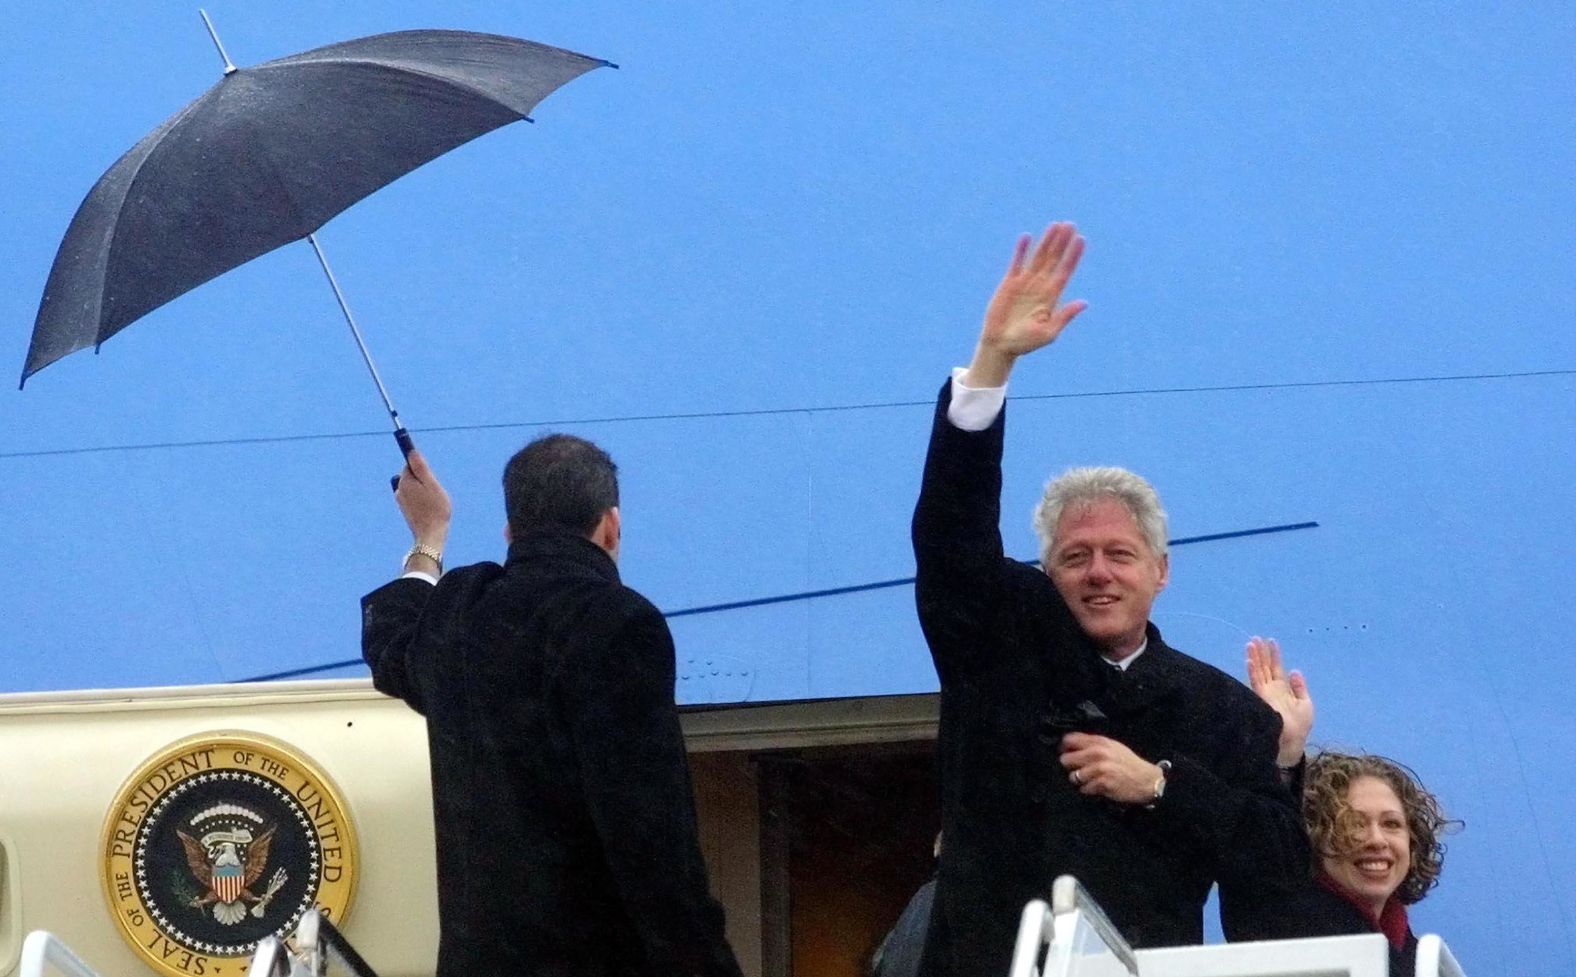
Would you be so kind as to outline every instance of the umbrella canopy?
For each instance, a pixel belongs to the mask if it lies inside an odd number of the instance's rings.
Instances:
[[[553,90],[607,61],[515,38],[461,31],[417,30],[359,38],[227,73],[219,82],[140,141],[100,178],[77,211],[55,258],[36,321],[21,381],[68,353],[100,343],[146,313],[254,257],[312,233],[340,211],[407,172],[480,135],[524,117]]]

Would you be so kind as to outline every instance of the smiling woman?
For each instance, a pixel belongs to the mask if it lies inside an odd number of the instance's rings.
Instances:
[[[1418,941],[1410,930],[1406,907],[1421,900],[1440,878],[1444,851],[1441,834],[1460,825],[1444,815],[1441,805],[1408,767],[1378,755],[1323,752],[1309,759],[1304,780],[1303,809],[1317,861],[1316,880],[1332,896],[1320,915],[1348,917],[1353,929],[1383,932],[1391,946],[1392,973],[1412,973]]]

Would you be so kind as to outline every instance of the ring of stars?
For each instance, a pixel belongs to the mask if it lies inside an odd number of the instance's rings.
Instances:
[[[183,794],[203,784],[226,781],[244,784],[272,795],[297,823],[308,850],[311,882],[291,914],[272,930],[272,935],[282,936],[289,933],[314,902],[320,862],[320,842],[314,825],[295,796],[275,782],[245,770],[223,769],[196,774],[178,784],[154,805],[138,827],[134,856],[136,887],[148,914],[168,938],[195,952],[213,955],[240,956],[252,953],[260,940],[219,943],[199,939],[184,930],[168,916],[153,890],[147,871],[148,849],[154,829]]]

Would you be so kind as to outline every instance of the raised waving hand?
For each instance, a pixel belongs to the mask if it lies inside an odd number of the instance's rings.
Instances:
[[[1062,295],[1084,251],[1085,241],[1070,221],[1051,224],[1031,253],[1029,235],[1019,237],[1006,273],[988,305],[977,349],[964,382],[972,387],[995,387],[1004,384],[1017,358],[1050,344],[1088,304],[1082,300],[1061,303]]]
[[[1283,724],[1280,736],[1277,763],[1284,768],[1292,767],[1302,759],[1314,721],[1314,706],[1305,679],[1299,671],[1285,671],[1278,643],[1274,640],[1253,636],[1246,647],[1249,684],[1255,693],[1281,716]]]

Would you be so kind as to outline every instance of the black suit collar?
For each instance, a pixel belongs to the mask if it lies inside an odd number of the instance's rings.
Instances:
[[[1183,655],[1167,646],[1153,622],[1146,625],[1148,644],[1143,654],[1138,657],[1125,672],[1105,664],[1112,673],[1106,686],[1113,716],[1139,711],[1168,694],[1176,687],[1182,676]]]
[[[616,564],[607,552],[587,538],[567,531],[539,531],[526,533],[514,539],[509,546],[506,562],[508,566],[545,560],[561,563],[567,563],[590,571],[611,583],[619,583],[620,579]]]

